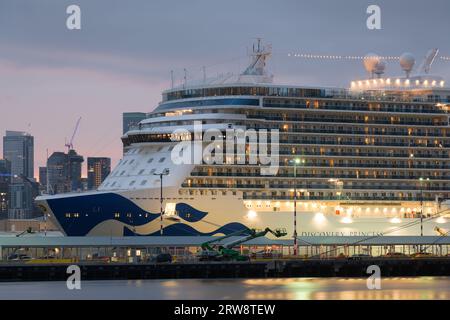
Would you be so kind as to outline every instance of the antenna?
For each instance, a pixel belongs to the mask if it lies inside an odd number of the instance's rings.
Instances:
[[[203,71],[203,83],[206,83],[206,67],[204,66],[202,67]]]
[[[184,70],[184,82],[183,87],[185,88],[187,84],[187,71],[185,67]]]
[[[46,164],[46,193],[49,194],[50,194],[49,189],[50,191],[49,180],[49,173],[48,162],[49,156],[48,147],[46,150],[46,155],[47,159]]]
[[[174,86],[174,72],[172,69],[170,73],[171,73],[171,87],[173,90]]]
[[[439,52],[439,49],[435,48],[430,50],[429,50],[425,57],[425,58],[421,65],[420,64],[419,72],[423,74],[428,74],[430,71],[431,67],[434,62],[435,59]]]
[[[271,45],[265,46],[261,46],[261,38],[257,38],[257,50],[255,50],[255,44],[253,44],[253,51],[250,55],[251,59],[251,63],[247,68],[241,75],[266,76],[265,65],[266,67],[266,59],[271,56]]]

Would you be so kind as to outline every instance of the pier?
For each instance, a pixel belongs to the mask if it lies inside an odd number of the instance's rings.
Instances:
[[[147,279],[213,279],[236,278],[274,278],[297,277],[368,277],[367,268],[371,265],[380,266],[382,277],[446,276],[450,276],[450,258],[422,258],[418,259],[408,258],[396,259],[367,259],[363,260],[341,259],[313,259],[309,260],[303,259],[274,260],[243,262],[210,262],[188,263],[142,263],[138,264],[110,263],[85,263],[76,264],[80,267],[82,279],[87,280],[124,280]],[[0,264],[0,281],[5,282],[28,281],[64,281],[68,278],[67,267],[73,263],[54,264],[50,263],[37,265],[29,264]]]
[[[298,237],[299,252],[297,256],[293,256],[293,239],[285,240],[262,238],[252,240],[235,248],[251,258],[249,262],[223,261],[199,261],[200,245],[213,238],[209,237],[124,237],[120,238],[106,237],[8,237],[0,239],[0,281],[34,281],[65,280],[67,266],[75,264],[80,266],[83,278],[88,280],[117,279],[246,278],[293,277],[364,277],[368,266],[376,265],[381,268],[383,276],[450,276],[450,238],[435,236],[412,237],[392,236],[379,237]],[[157,256],[162,254],[170,254],[172,262],[158,262]]]

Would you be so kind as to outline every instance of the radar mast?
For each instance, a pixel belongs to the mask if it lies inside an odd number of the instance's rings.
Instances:
[[[256,48],[254,43],[253,46],[253,50],[250,55],[251,59],[251,63],[247,68],[241,75],[258,75],[260,76],[267,75],[265,68],[266,66],[266,59],[271,56],[272,50],[271,45],[263,46],[261,44],[261,38],[257,38]]]

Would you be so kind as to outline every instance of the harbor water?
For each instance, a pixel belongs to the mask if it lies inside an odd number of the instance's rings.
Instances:
[[[413,277],[409,278],[386,278],[381,280],[381,290],[368,290],[366,278],[312,278],[258,279],[174,280],[140,280],[118,281],[81,281],[81,290],[68,290],[65,282],[18,282],[0,283],[0,299],[58,299],[128,299],[195,300],[263,300],[267,299],[300,300],[450,300],[450,277]]]

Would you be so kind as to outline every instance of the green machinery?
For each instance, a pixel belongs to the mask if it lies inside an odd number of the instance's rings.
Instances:
[[[274,231],[269,228],[267,228],[263,230],[247,229],[235,232],[206,242],[201,245],[202,251],[199,257],[201,261],[249,261],[249,256],[241,255],[239,251],[235,250],[232,248],[240,244],[256,238],[265,236],[268,232],[279,238],[287,235],[286,229],[277,229]],[[218,242],[231,237],[236,236],[243,234],[243,233],[247,233],[243,237],[226,244],[222,245],[214,245],[215,242]]]

